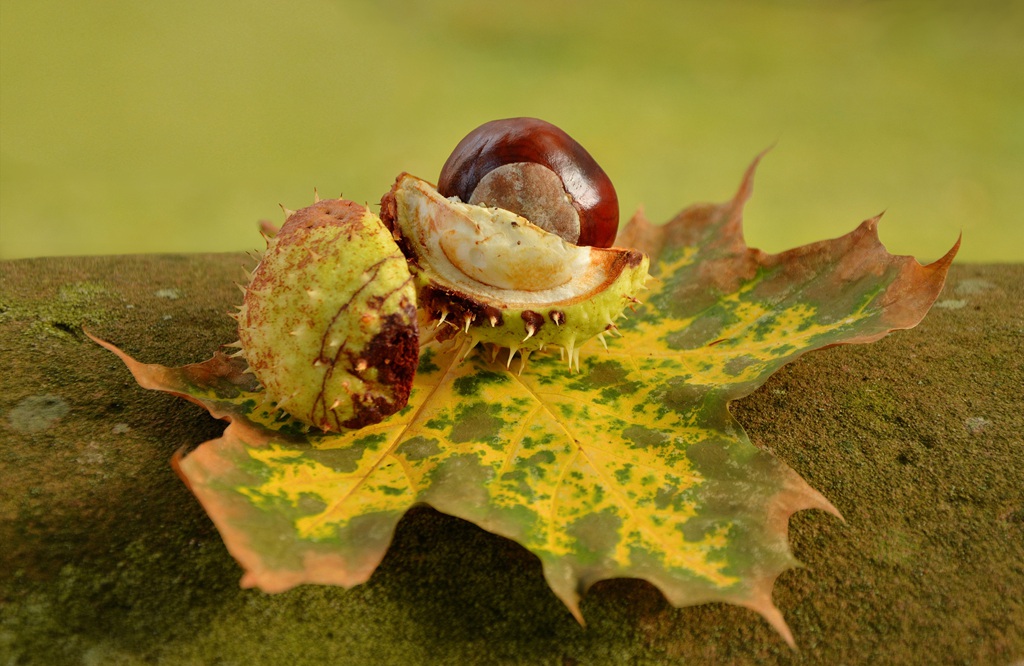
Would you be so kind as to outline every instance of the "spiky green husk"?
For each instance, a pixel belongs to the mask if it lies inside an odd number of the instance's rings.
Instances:
[[[363,206],[342,199],[321,201],[290,215],[278,234],[268,240],[267,248],[253,274],[237,316],[240,346],[251,370],[265,387],[267,399],[300,421],[327,430],[361,427],[379,421],[406,405],[418,359],[418,331],[415,288],[406,260],[380,219]]]
[[[634,304],[648,277],[649,259],[640,251],[617,248],[576,247],[506,211],[483,208],[445,199],[428,183],[404,173],[382,201],[382,219],[394,231],[416,277],[420,304],[444,338],[461,331],[475,344],[484,343],[509,349],[507,362],[518,352],[525,358],[531,352],[552,347],[560,348],[572,367],[579,367],[579,347],[589,339],[616,330],[615,323],[627,306]],[[474,263],[461,268],[470,252],[457,254],[448,248],[475,247]],[[527,288],[506,288],[506,283],[519,271]],[[569,277],[558,276],[558,261],[571,262]],[[491,274],[503,276],[484,283],[491,268]]]

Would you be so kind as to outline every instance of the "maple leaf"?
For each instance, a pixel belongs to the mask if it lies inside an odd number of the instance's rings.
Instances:
[[[110,344],[96,340],[119,355],[142,386],[185,396],[230,423],[221,437],[173,459],[174,466],[212,518],[231,553],[246,570],[241,583],[275,593],[306,582],[350,586],[365,582],[383,558],[400,517],[419,502],[519,542],[539,557],[549,586],[581,622],[580,596],[594,581],[631,576],[651,581],[677,606],[722,600],[758,611],[792,646],[793,638],[770,594],[778,574],[796,565],[786,535],[791,514],[812,507],[839,515],[835,508],[782,462],[752,444],[729,410],[729,402],[749,394],[784,364],[806,352],[835,344],[874,341],[892,330],[915,326],[937,297],[957,247],[931,266],[887,253],[876,236],[877,217],[843,237],[774,255],[745,247],[740,216],[751,191],[755,161],[734,198],[723,204],[691,207],[664,226],[652,226],[639,214],[625,227],[616,244],[645,250],[652,258],[653,286],[606,351],[592,344],[577,374],[556,357],[534,354],[525,373],[467,352],[464,342],[425,345],[408,406],[380,423],[345,433],[306,433],[301,425],[265,403],[243,361],[219,353],[207,362],[175,369],[139,363]]]

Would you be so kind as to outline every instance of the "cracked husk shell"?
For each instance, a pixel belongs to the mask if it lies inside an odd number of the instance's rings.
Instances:
[[[267,399],[299,421],[326,431],[370,425],[402,408],[407,402],[418,359],[418,332],[415,289],[406,260],[380,219],[365,207],[347,200],[324,200],[291,214],[276,237],[268,239],[268,246],[253,274],[238,314],[239,344],[252,372],[265,387]]]

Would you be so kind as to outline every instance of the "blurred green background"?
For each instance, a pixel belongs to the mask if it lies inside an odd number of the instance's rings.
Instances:
[[[521,115],[540,116],[563,127],[589,149],[615,181],[626,218],[641,203],[652,220],[664,220],[692,202],[722,200],[732,195],[746,166],[761,149],[775,146],[761,167],[745,227],[749,244],[772,252],[849,232],[863,219],[887,210],[880,234],[891,252],[935,260],[964,232],[963,261],[1024,261],[1024,2],[658,2],[456,0],[442,3],[327,1],[258,2],[187,0],[170,2],[0,0],[0,258],[76,254],[224,251],[261,248],[257,220],[282,221],[278,203],[295,209],[312,201],[313,189],[375,204],[403,169],[432,180],[461,136],[488,119]]]

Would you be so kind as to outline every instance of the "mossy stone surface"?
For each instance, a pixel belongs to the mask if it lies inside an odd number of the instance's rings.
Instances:
[[[755,612],[718,603],[675,610],[651,585],[630,579],[599,582],[583,599],[587,628],[580,627],[545,585],[538,561],[518,545],[426,508],[413,509],[401,522],[389,553],[369,582],[350,590],[309,585],[276,596],[238,588],[239,569],[201,508],[167,462],[174,451],[216,437],[224,426],[187,401],[139,388],[119,360],[84,337],[82,325],[143,361],[175,366],[207,359],[218,346],[236,339],[228,312],[242,297],[235,286],[252,260],[235,254],[57,258],[0,262],[0,664],[345,664],[898,663],[1014,663],[1024,658],[1024,415],[1024,265],[955,266],[937,305],[920,326],[868,346],[839,347],[804,356],[732,408],[756,445],[770,449],[841,509],[846,523],[820,512],[801,512],[791,520],[790,538],[804,567],[781,575],[774,596],[801,648],[794,653]]]

